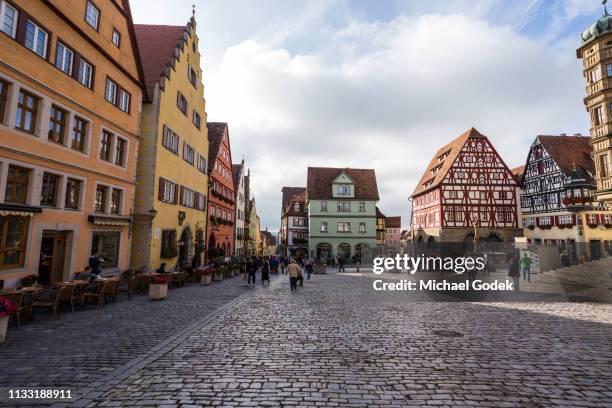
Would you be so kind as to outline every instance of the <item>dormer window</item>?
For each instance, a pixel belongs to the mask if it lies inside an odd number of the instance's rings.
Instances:
[[[294,210],[295,212],[299,212],[299,207],[300,209],[299,203],[295,203],[294,206]]]
[[[350,185],[339,185],[338,188],[338,195],[349,195],[351,194],[351,190]]]

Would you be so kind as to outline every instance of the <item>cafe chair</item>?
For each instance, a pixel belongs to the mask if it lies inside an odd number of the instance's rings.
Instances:
[[[67,303],[71,304],[72,311],[74,311],[74,302],[73,300],[74,286],[70,285],[65,286],[61,286],[56,289],[55,294],[48,298],[47,299],[43,298],[37,300],[33,302],[31,306],[33,310],[43,309],[47,309],[53,313],[55,321],[59,318],[59,310],[62,304]]]

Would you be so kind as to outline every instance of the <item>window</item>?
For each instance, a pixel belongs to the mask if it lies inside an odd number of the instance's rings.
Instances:
[[[121,214],[121,208],[123,191],[121,189],[113,188],[112,191],[111,195],[111,199],[110,210],[111,214],[117,215]]]
[[[71,209],[75,210],[79,208],[80,195],[82,182],[79,180],[68,178],[67,183],[66,189],[65,206],[66,209]]]
[[[365,212],[366,210],[366,203],[364,202],[359,202],[359,211],[361,212]]]
[[[117,88],[117,84],[108,78],[106,80],[105,94],[105,98],[106,100],[114,105],[116,104]]]
[[[46,58],[47,53],[48,37],[47,32],[37,25],[30,20],[27,20],[26,29],[26,33],[25,46],[40,56]]]
[[[327,212],[327,201],[321,201],[320,206],[320,211],[323,212]]]
[[[160,258],[172,258],[178,256],[177,243],[177,230],[163,230],[161,240],[161,253]]]
[[[120,244],[120,232],[94,232],[92,238],[92,243],[91,254],[93,255],[97,253],[103,260],[100,266],[103,269],[118,267],[118,260]]]
[[[351,232],[350,223],[351,222],[338,222],[337,227],[337,231],[346,233]]]
[[[294,210],[295,212],[299,212],[300,208],[300,207],[299,203],[294,203]]]
[[[158,197],[160,201],[172,204],[176,204],[177,199],[177,195],[176,184],[170,181],[163,178],[160,178],[159,184],[159,188]]]
[[[9,216],[0,216],[0,269],[16,268],[24,265],[28,229],[29,217]]]
[[[601,106],[599,106],[594,109],[593,116],[594,125],[599,126],[597,125],[602,125],[604,122],[603,110]]]
[[[195,206],[195,192],[192,190],[183,186],[181,186],[181,205],[182,205],[188,208],[194,208]]]
[[[114,45],[118,47],[120,47],[121,36],[117,29],[113,28],[113,30],[111,40]]]
[[[72,130],[71,148],[78,151],[83,152],[85,151],[85,142],[87,127],[87,122],[81,118],[75,116],[74,121],[74,126]]]
[[[188,77],[190,82],[194,88],[197,88],[197,75],[190,63],[188,66]]]
[[[612,64],[606,64],[606,69],[607,77],[612,77]]]
[[[23,90],[20,90],[18,101],[16,116],[16,128],[32,133],[35,132],[36,121],[39,98],[28,92]]]
[[[8,90],[9,84],[6,82],[0,79],[0,122],[4,122],[4,115],[6,108],[8,97]]]
[[[190,144],[184,142],[183,155],[183,159],[190,164],[193,165],[195,161],[195,149],[189,145]]]
[[[127,145],[127,141],[123,138],[117,137],[115,152],[115,164],[120,166],[124,166],[125,165],[125,161]]]
[[[338,195],[350,195],[351,191],[351,189],[349,185],[339,185],[338,188]]]
[[[204,156],[200,155],[198,155],[198,164],[197,166],[199,171],[205,174],[206,174],[207,170],[206,163],[206,159]]]
[[[41,196],[40,205],[45,206],[53,207],[57,206],[57,194],[60,180],[60,176],[53,174],[45,172],[43,176]]]
[[[607,177],[610,173],[609,167],[608,154],[603,154],[598,157],[599,176],[602,177]]]
[[[563,215],[559,216],[559,224],[562,225],[572,225],[573,223],[573,216],[571,215]]]
[[[192,118],[194,126],[198,129],[202,128],[201,127],[201,117],[198,112],[194,109],[193,112],[193,118]]]
[[[111,161],[112,151],[112,146],[113,134],[109,132],[104,130],[102,134],[101,144],[100,149],[100,159],[109,162]]]
[[[94,6],[92,2],[88,0],[86,4],[86,6],[85,21],[92,27],[96,30],[98,30],[99,24],[99,20],[100,12],[98,8]]]
[[[359,233],[366,233],[366,223],[364,222],[360,222],[359,225]]]
[[[321,223],[320,228],[320,232],[328,232],[328,223],[324,221],[322,222]]]
[[[165,126],[164,125],[162,141],[162,145],[175,154],[178,154],[179,142],[179,136],[174,133],[169,127]]]
[[[94,207],[94,211],[100,213],[105,213],[107,208],[108,186],[99,185],[96,187],[96,191]]]
[[[48,135],[49,140],[59,144],[63,144],[65,139],[64,135],[65,133],[66,120],[67,112],[53,105],[50,111],[50,117]]]
[[[18,11],[12,6],[5,1],[0,1],[0,29],[6,34],[13,38],[16,38],[17,29]]]
[[[180,111],[185,115],[187,115],[187,101],[184,95],[179,91],[177,91],[177,105]]]
[[[119,92],[119,109],[127,113],[131,112],[130,111],[130,104],[131,96],[129,93],[122,89],[120,89]]]
[[[589,80],[592,83],[596,82],[601,78],[600,69],[598,65],[597,67],[590,71],[589,72],[588,74]]]
[[[6,189],[5,192],[5,202],[25,204],[26,202],[29,183],[30,170],[16,166],[10,165],[8,169]]]
[[[69,49],[62,43],[58,41],[56,51],[56,57],[55,66],[67,74],[72,76],[72,72],[73,56],[74,56],[73,52]]]
[[[205,211],[206,209],[206,197],[204,194],[195,192],[196,200],[196,208],[201,211]]]
[[[351,203],[347,201],[341,201],[337,203],[337,211],[340,212],[350,212],[351,210]]]
[[[79,67],[78,78],[77,78],[80,83],[91,89],[92,87],[93,70],[92,65],[87,62],[81,58],[79,61]]]

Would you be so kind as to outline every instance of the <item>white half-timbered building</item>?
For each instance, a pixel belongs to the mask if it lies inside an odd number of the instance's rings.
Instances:
[[[597,188],[595,178],[595,165],[591,155],[590,138],[578,135],[571,136],[559,135],[555,136],[541,135],[536,137],[530,148],[520,183],[522,188],[520,197],[522,225],[529,243],[547,245],[555,245],[568,250],[570,255],[576,260],[584,257],[597,259],[612,248],[612,213],[601,203],[594,200],[594,194]]]
[[[522,233],[518,223],[517,182],[514,176],[486,136],[471,128],[447,145],[438,150],[428,166],[412,196],[413,213],[412,226],[415,242],[472,242],[477,241],[502,242],[510,242]]]

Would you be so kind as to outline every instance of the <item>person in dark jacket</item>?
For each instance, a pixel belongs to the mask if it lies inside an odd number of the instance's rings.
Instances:
[[[313,272],[313,261],[310,259],[309,259],[306,264],[305,269],[307,280],[310,280],[311,276],[311,275]]]
[[[256,273],[258,268],[257,264],[257,260],[254,256],[250,261],[247,266],[249,278],[248,279],[248,286],[255,285],[256,281]]]
[[[263,286],[265,280],[266,281],[267,281],[269,286],[270,282],[270,275],[269,277],[270,270],[270,266],[269,262],[265,257],[262,262],[261,271],[261,282]]]
[[[91,272],[96,278],[101,272],[101,258],[99,254],[99,252],[96,252],[90,256],[88,263],[91,268]]]
[[[339,256],[338,259],[338,272],[345,272],[345,270],[344,266],[345,262],[343,257]]]
[[[516,254],[511,253],[508,258],[508,263],[509,267],[508,272],[508,276],[512,279],[513,283],[513,289],[518,292],[519,288],[520,274],[519,264],[519,260]]]

